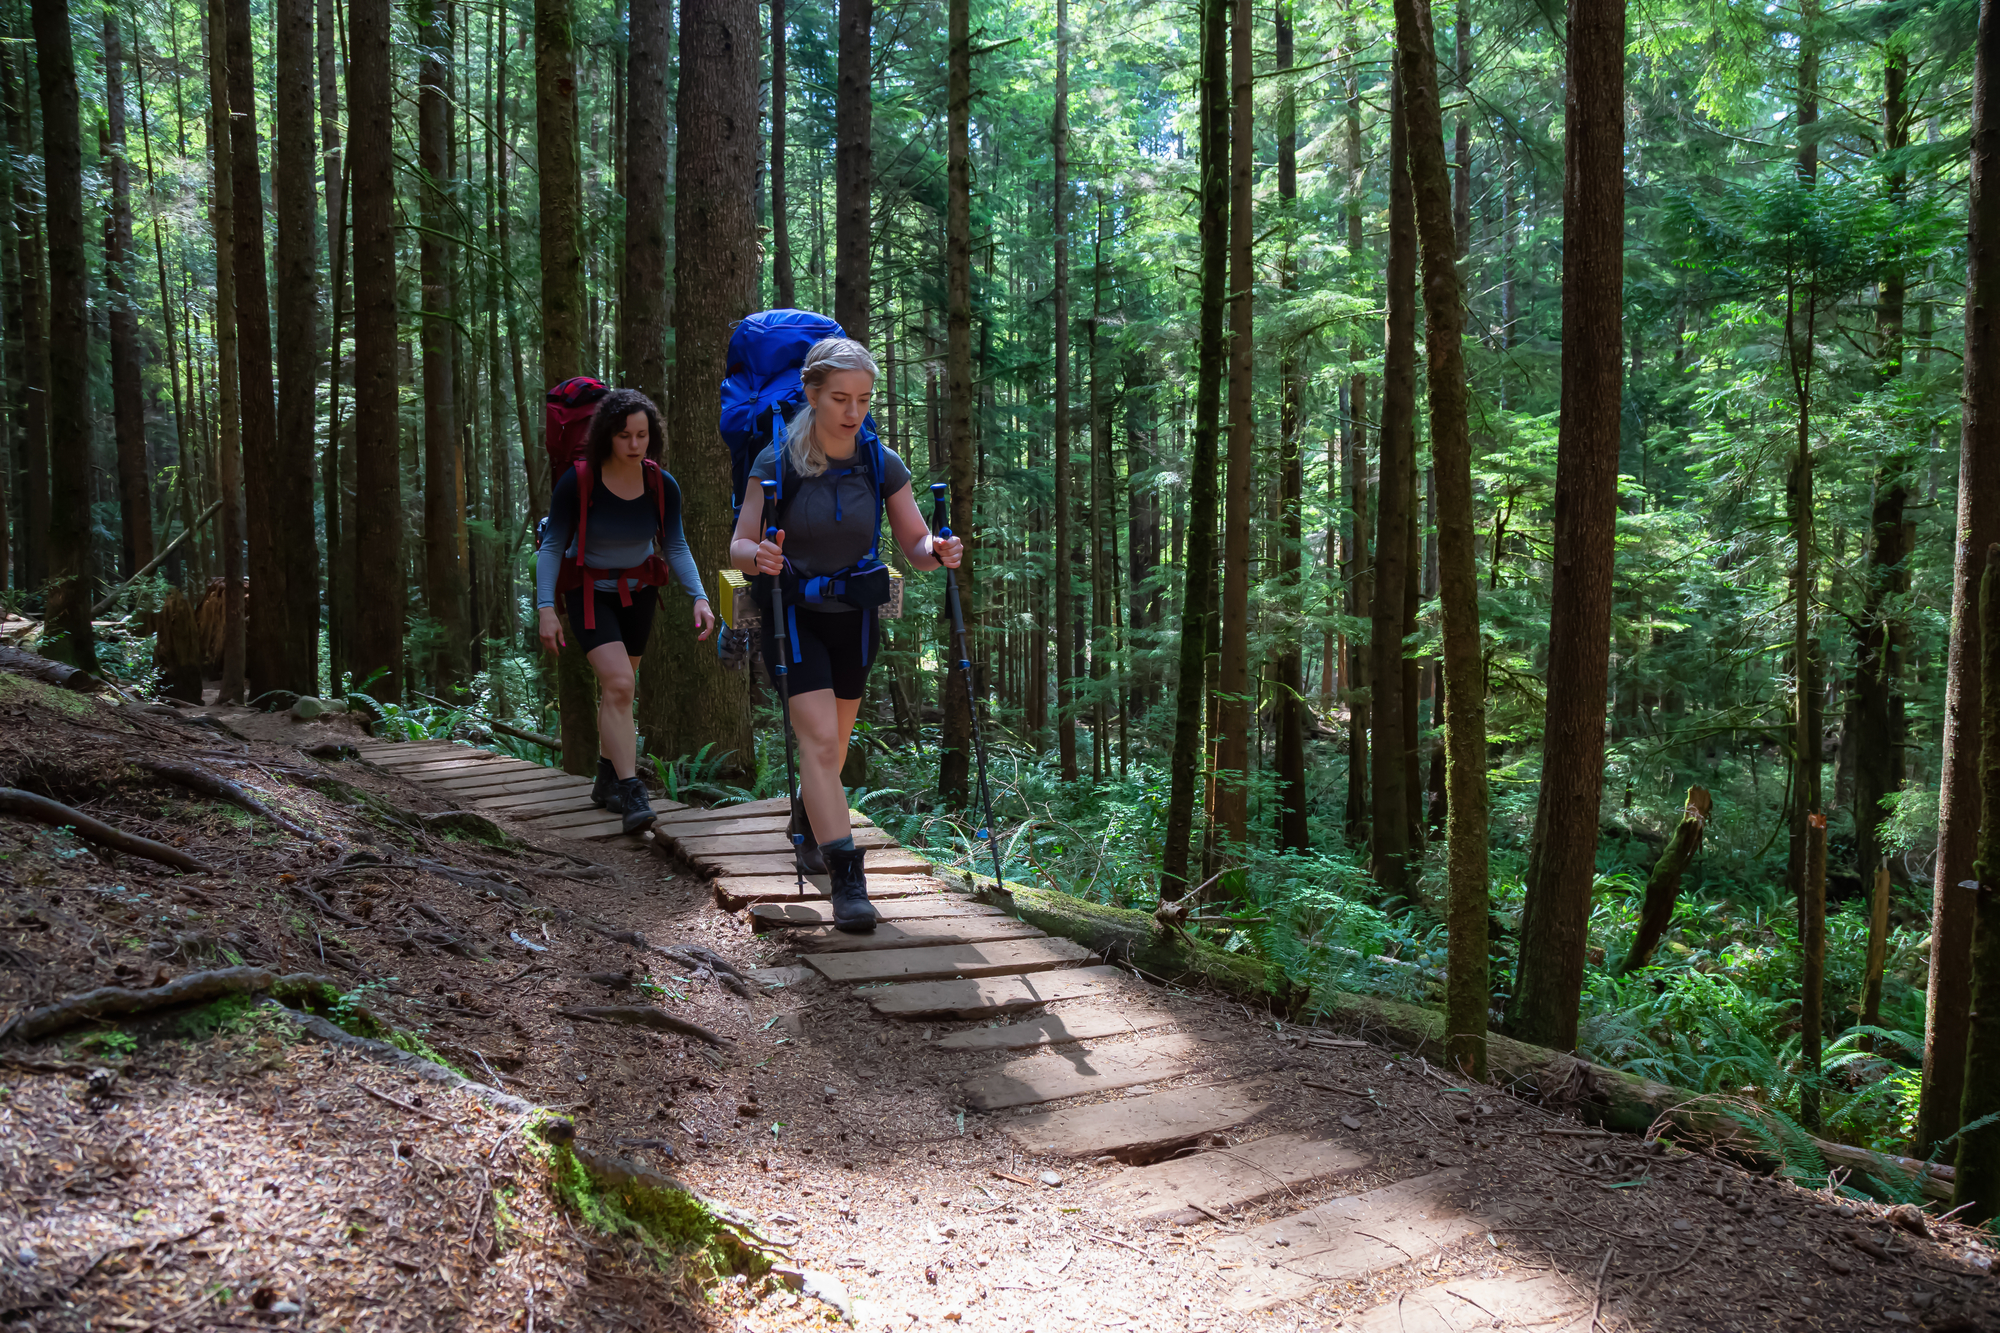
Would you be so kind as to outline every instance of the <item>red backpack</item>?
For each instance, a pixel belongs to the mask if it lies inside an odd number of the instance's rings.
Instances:
[[[610,390],[604,382],[590,376],[577,376],[562,382],[547,392],[545,412],[545,448],[549,459],[551,487],[562,473],[584,457],[589,423],[597,404]]]
[[[591,587],[598,578],[616,578],[621,606],[632,605],[632,586],[669,586],[673,578],[670,568],[656,552],[638,567],[614,570],[589,568],[585,562],[588,521],[594,486],[594,473],[587,460],[579,456],[571,465],[578,492],[578,516],[575,560],[561,569],[557,582],[557,594]],[[655,499],[662,546],[665,540],[666,487],[673,482],[653,460],[644,461],[645,483]],[[594,594],[582,598],[584,628],[595,629]]]

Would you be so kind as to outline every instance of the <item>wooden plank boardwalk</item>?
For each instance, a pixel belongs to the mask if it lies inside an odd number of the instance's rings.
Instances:
[[[1131,1164],[1099,1201],[1137,1226],[1217,1220],[1284,1195],[1282,1216],[1215,1237],[1232,1285],[1223,1302],[1236,1311],[1267,1309],[1333,1284],[1353,1283],[1400,1268],[1420,1273],[1452,1246],[1487,1233],[1503,1213],[1460,1203],[1459,1173],[1445,1168],[1366,1190],[1345,1183],[1375,1166],[1330,1118],[1324,1133],[1275,1132],[1258,1124],[1292,1093],[1261,1067],[1237,1059],[1236,1042],[1191,1029],[1164,1006],[1160,989],[1130,972],[957,890],[865,817],[855,812],[856,843],[869,849],[870,892],[882,921],[871,934],[832,930],[825,878],[796,875],[785,829],[789,803],[780,798],[713,810],[661,802],[647,841],[710,880],[719,909],[740,912],[759,933],[782,932],[794,955],[826,984],[855,987],[881,1023],[974,1021],[979,1025],[924,1037],[942,1063],[990,1058],[955,1084],[968,1114],[1001,1113],[996,1126],[1024,1152],[1043,1157],[1113,1157]],[[359,748],[370,764],[530,833],[581,840],[620,838],[621,823],[589,803],[589,780],[449,743],[374,743]],[[1577,1294],[1566,1284],[1533,1278],[1430,1286],[1362,1317],[1360,1328],[1457,1328],[1444,1317],[1472,1295],[1526,1326],[1579,1315]]]

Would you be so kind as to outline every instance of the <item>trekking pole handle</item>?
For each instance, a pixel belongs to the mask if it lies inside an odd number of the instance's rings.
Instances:
[[[935,537],[950,538],[952,533],[948,525],[946,509],[948,484],[941,482],[930,484],[933,501],[932,527]]]
[[[776,480],[764,480],[760,482],[767,524],[764,534],[766,540],[775,540],[778,532],[775,522],[775,505],[777,486]]]

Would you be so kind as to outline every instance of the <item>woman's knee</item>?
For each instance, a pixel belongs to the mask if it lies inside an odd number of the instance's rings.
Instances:
[[[630,673],[608,673],[600,676],[600,699],[602,704],[617,709],[630,709],[635,697],[635,679]]]

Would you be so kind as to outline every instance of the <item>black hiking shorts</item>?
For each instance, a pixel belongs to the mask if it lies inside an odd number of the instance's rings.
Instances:
[[[790,695],[794,697],[817,690],[831,689],[838,700],[858,700],[863,697],[869,662],[874,658],[879,639],[879,617],[858,611],[830,612],[789,609],[788,617],[796,626],[796,661],[789,633],[785,638],[783,648]],[[762,636],[764,660],[775,685],[780,639],[773,631],[770,615],[765,615]],[[864,622],[869,630],[864,645]]]
[[[587,654],[600,646],[622,642],[628,657],[643,657],[658,605],[658,587],[648,585],[631,589],[631,606],[621,605],[618,592],[599,589],[572,589],[564,594],[570,632]],[[594,596],[594,628],[585,628],[583,597]]]

